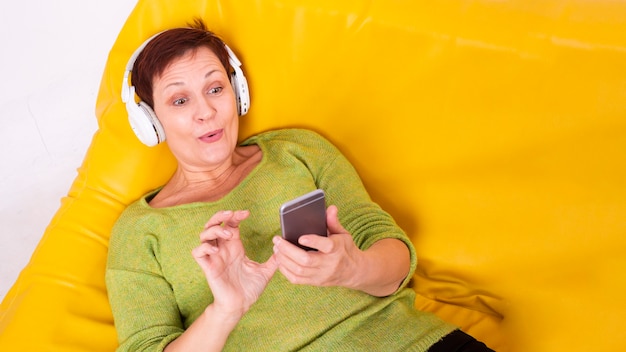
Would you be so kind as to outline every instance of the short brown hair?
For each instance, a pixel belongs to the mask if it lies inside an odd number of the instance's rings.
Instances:
[[[164,31],[149,42],[137,57],[132,70],[131,83],[135,88],[136,94],[147,104],[151,107],[154,108],[153,91],[153,83],[154,79],[162,74],[166,67],[176,59],[185,55],[190,51],[195,51],[201,47],[206,47],[216,55],[227,72],[230,73],[232,69],[229,60],[229,56],[224,43],[221,39],[212,32],[208,30],[204,22],[200,19],[195,19],[193,23],[187,28],[177,28]]]

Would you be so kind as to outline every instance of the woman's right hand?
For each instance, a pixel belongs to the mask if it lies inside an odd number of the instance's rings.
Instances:
[[[200,234],[201,244],[191,252],[204,273],[214,297],[212,308],[214,314],[221,314],[223,318],[239,320],[250,307],[261,295],[277,268],[277,264],[273,256],[266,262],[262,264],[250,260],[245,254],[244,248],[240,238],[239,224],[249,216],[249,211],[221,211],[213,215]]]
[[[221,211],[212,216],[200,234],[201,245],[192,250],[192,254],[203,271],[215,299],[184,333],[166,347],[165,351],[222,351],[228,337],[241,318],[258,299],[277,269],[277,264],[273,255],[267,262],[260,264],[246,257],[240,237],[239,224],[249,216],[249,211]]]

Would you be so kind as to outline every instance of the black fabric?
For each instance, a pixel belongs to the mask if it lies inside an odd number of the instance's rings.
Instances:
[[[495,352],[489,348],[483,343],[477,340],[471,336],[459,330],[456,330],[445,336],[435,344],[429,348],[428,352]]]

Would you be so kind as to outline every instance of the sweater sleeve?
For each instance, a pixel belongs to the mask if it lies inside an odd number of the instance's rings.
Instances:
[[[119,341],[118,351],[161,351],[169,343],[183,333],[183,326],[171,286],[163,277],[157,259],[159,248],[156,238],[150,235],[145,219],[138,215],[136,210],[131,205],[117,222],[112,232],[106,272],[106,283]]]
[[[327,206],[336,205],[339,212],[338,216],[342,225],[351,233],[356,244],[362,251],[368,248],[375,242],[385,238],[395,238],[405,243],[410,252],[410,271],[398,290],[402,289],[407,285],[414,273],[417,265],[416,250],[406,234],[397,224],[394,219],[377,204],[371,200],[356,170],[343,154],[331,143],[319,135],[308,132],[312,134],[307,139],[311,145],[311,153],[307,157],[309,161],[309,166],[315,178],[317,186],[326,192]]]

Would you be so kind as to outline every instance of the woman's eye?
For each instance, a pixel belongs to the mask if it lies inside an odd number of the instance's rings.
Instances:
[[[223,89],[222,87],[214,87],[216,88],[212,88],[209,90],[209,94],[216,94],[220,93]]]
[[[184,98],[180,98],[175,100],[174,100],[173,104],[176,105],[182,105],[188,100]]]

